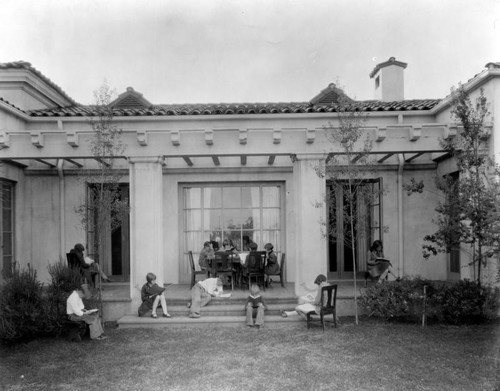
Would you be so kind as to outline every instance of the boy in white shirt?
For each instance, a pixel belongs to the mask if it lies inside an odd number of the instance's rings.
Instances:
[[[211,301],[212,297],[219,295],[223,292],[222,281],[218,278],[207,278],[206,280],[200,281],[195,284],[191,290],[191,298],[190,311],[189,318],[200,318],[201,307],[205,306]]]
[[[90,338],[96,340],[102,340],[107,338],[103,334],[103,329],[99,318],[97,314],[97,310],[86,310],[82,299],[84,296],[84,292],[82,286],[73,291],[70,295],[67,300],[67,312],[68,318],[72,321],[84,321],[89,325],[90,333]]]

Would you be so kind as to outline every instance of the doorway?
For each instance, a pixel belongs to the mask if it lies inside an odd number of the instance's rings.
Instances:
[[[376,239],[382,240],[382,178],[358,180],[350,184],[346,181],[331,181],[327,183],[328,205],[329,214],[327,227],[328,237],[328,263],[327,267],[329,279],[338,280],[353,279],[356,273],[366,270],[369,250],[371,243]]]
[[[115,281],[129,282],[130,276],[130,221],[128,212],[125,214],[118,226],[112,226],[110,211],[105,211],[106,215],[99,225],[98,222],[98,208],[94,208],[89,206],[88,243],[89,255],[98,262],[99,262],[103,271]],[[117,199],[121,202],[128,206],[129,204],[129,184],[118,184]],[[95,197],[89,196],[89,204],[92,204]],[[88,193],[95,191],[90,184]]]

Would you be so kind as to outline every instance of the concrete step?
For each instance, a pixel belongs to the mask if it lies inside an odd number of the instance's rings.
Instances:
[[[211,301],[210,304],[201,309],[202,313],[208,316],[245,316],[245,302],[239,303],[233,303],[214,305],[213,306]],[[281,316],[281,311],[285,310],[290,311],[294,309],[297,304],[296,303],[277,303],[267,304],[266,315],[272,315]],[[168,312],[176,316],[186,316],[189,312],[187,305],[179,306],[173,306],[168,304]]]
[[[117,324],[119,328],[151,328],[174,327],[200,327],[204,328],[209,327],[227,327],[246,328],[246,320],[245,316],[218,316],[206,315],[202,313],[202,317],[194,319],[184,316],[175,316],[172,318],[164,318],[160,317],[156,319],[149,317],[140,317],[133,315],[127,315],[118,320]],[[306,323],[301,316],[296,316],[284,318],[279,315],[265,315],[263,327],[270,328],[278,327],[287,324],[296,324],[300,322]]]

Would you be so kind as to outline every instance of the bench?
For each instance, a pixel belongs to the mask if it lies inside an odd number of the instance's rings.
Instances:
[[[89,330],[88,325],[83,321],[73,321],[67,318],[66,318],[63,324],[63,331],[66,335],[68,341],[73,342],[81,342]]]

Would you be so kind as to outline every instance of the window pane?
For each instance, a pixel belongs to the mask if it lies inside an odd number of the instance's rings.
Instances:
[[[185,235],[186,240],[185,249],[187,251],[199,251],[203,246],[204,241],[202,237],[201,232],[197,231],[193,231],[195,232],[186,232]]]
[[[5,256],[12,255],[12,233],[8,232],[9,233],[4,232],[3,235],[3,255]]]
[[[279,229],[279,209],[264,209],[263,211],[263,215],[262,228],[265,229]]]
[[[273,244],[275,252],[279,250],[280,239],[280,235],[279,231],[263,231],[262,240],[263,243],[262,248],[263,250],[263,246],[267,243],[269,243]],[[261,248],[260,245],[259,248]]]
[[[12,193],[11,184],[7,183],[4,183],[2,187],[2,203],[4,208],[11,208]]]
[[[2,226],[4,231],[11,231],[12,225],[12,211],[9,209],[3,209],[2,214],[3,212],[2,219]]]
[[[200,208],[201,206],[201,189],[199,188],[185,188],[185,208],[187,209],[196,208]]]
[[[279,189],[278,185],[273,187],[264,187],[262,188],[263,192],[263,206],[266,207],[279,207]]]
[[[249,244],[252,243],[257,243],[256,234],[252,231],[247,230],[243,230],[242,233],[242,246],[241,251],[250,251]]]
[[[216,230],[220,231],[222,229],[221,224],[221,210],[217,209],[213,209],[211,210],[204,210],[204,220],[203,229],[209,231]]]
[[[245,208],[258,208],[260,205],[260,191],[259,187],[243,187],[242,190],[242,207]]]
[[[241,228],[241,227],[243,223],[241,211],[238,209],[224,209],[223,214],[224,228],[227,229],[232,230]]]
[[[239,187],[224,187],[223,190],[223,198],[224,208],[240,208],[241,206],[241,188]]]
[[[244,209],[242,210],[241,210],[243,225],[243,229],[259,229],[260,227],[260,209]]]
[[[185,212],[185,216],[186,220],[185,227],[186,230],[201,230],[201,210],[186,210]]]
[[[221,247],[222,239],[222,232],[220,231],[213,230],[208,233],[209,235],[209,241],[215,241],[219,243],[219,247]]]
[[[204,207],[207,208],[221,208],[222,206],[222,189],[220,188],[204,188]]]
[[[228,230],[224,232],[224,239],[228,239],[232,241],[235,248],[239,250],[241,250],[241,231],[236,231]]]

